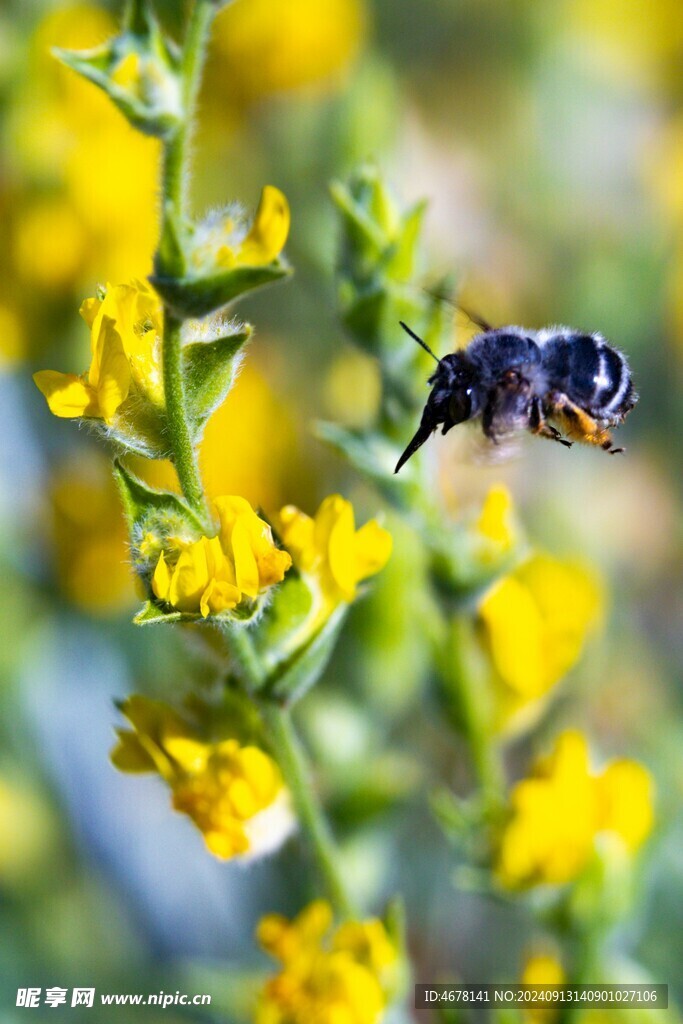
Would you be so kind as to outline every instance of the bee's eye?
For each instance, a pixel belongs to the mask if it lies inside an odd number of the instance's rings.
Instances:
[[[449,400],[449,414],[454,424],[460,423],[465,421],[471,416],[472,407],[471,388],[466,390],[458,390],[454,391]]]

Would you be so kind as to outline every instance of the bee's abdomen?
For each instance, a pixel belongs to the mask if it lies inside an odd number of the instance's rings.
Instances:
[[[562,391],[577,404],[599,418],[608,419],[621,417],[633,406],[635,399],[630,370],[624,356],[598,335],[584,335],[576,333],[548,339],[543,348],[544,364],[553,387]]]

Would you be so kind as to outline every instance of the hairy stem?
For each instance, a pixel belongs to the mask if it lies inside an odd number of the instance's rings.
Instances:
[[[306,834],[320,874],[324,882],[336,913],[342,917],[356,916],[352,902],[338,868],[338,852],[327,821],[315,796],[306,757],[293,725],[289,711],[273,701],[268,701],[261,704],[263,718],[285,781],[292,795],[300,823]]]
[[[162,222],[161,239],[155,261],[156,269],[162,276],[181,277],[185,271],[185,262],[182,250],[182,238],[187,211],[187,188],[190,134],[208,36],[215,5],[207,0],[197,0],[190,16],[181,62],[183,118],[174,131],[164,142],[162,177]],[[183,320],[174,314],[169,306],[164,307],[163,374],[169,438],[173,458],[182,491],[188,503],[210,529],[210,519],[200,475],[196,451],[189,427],[183,381],[181,331]]]
[[[164,318],[163,353],[163,375],[168,429],[174,463],[182,491],[188,503],[208,528],[210,520],[199,469],[197,455],[188,424],[182,372],[181,321],[166,307]]]
[[[164,143],[163,193],[165,212],[169,209],[180,226],[187,213],[187,182],[189,178],[189,151],[193,121],[210,27],[216,8],[210,0],[197,0],[193,7],[188,24],[181,62],[183,120],[175,131]]]
[[[339,854],[329,826],[314,791],[310,771],[304,751],[295,731],[290,712],[275,701],[264,697],[258,701],[261,717],[285,781],[292,795],[296,812],[332,904],[339,917],[355,917],[354,907],[338,868]],[[228,641],[232,655],[247,687],[254,693],[263,687],[267,673],[246,629],[241,628],[230,631]]]

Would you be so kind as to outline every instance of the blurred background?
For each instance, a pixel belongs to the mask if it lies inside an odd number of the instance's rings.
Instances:
[[[316,418],[362,427],[379,399],[377,367],[345,341],[335,314],[336,225],[328,184],[371,159],[405,202],[427,198],[428,269],[418,288],[452,274],[463,302],[496,324],[565,324],[602,332],[629,355],[641,401],[618,438],[629,449],[625,458],[529,441],[510,464],[486,466],[457,431],[432,445],[433,480],[453,518],[472,513],[493,481],[508,485],[529,538],[558,556],[581,556],[603,575],[609,600],[604,626],[563,686],[555,720],[587,728],[602,754],[643,759],[658,780],[658,829],[648,848],[637,912],[615,938],[615,958],[632,959],[683,995],[683,790],[681,506],[683,311],[683,8],[679,0],[422,0],[239,0],[218,15],[200,104],[193,203],[197,211],[237,198],[252,209],[267,182],[288,195],[294,216],[287,252],[296,276],[238,308],[258,331],[237,387],[209,424],[201,456],[210,493],[241,493],[270,513],[291,500],[311,512],[334,489],[354,499],[362,521],[381,507],[381,501],[313,436]],[[95,986],[101,991],[208,991],[215,1019],[238,1020],[241,994],[265,964],[251,938],[258,915],[267,910],[295,911],[312,892],[296,839],[276,858],[246,867],[212,860],[189,821],[172,813],[159,780],[118,775],[108,763],[117,699],[133,691],[168,696],[185,691],[193,659],[174,632],[138,630],[129,623],[138,602],[128,569],[125,532],[105,452],[86,431],[51,417],[30,373],[45,367],[79,372],[87,366],[87,333],[77,307],[98,285],[149,272],[157,225],[157,143],[136,135],[98,91],[55,63],[48,49],[93,46],[114,32],[118,3],[5,0],[0,11],[0,268],[0,572],[5,580],[0,641],[0,1020],[18,1020],[17,986]],[[459,783],[462,753],[442,725],[429,688],[429,608],[420,540],[390,517],[396,552],[368,598],[356,606],[326,678],[302,705],[301,717],[361,900],[376,912],[397,888],[406,893],[417,979],[516,980],[533,932],[527,912],[452,887],[454,855],[430,816],[426,793],[435,780]],[[182,26],[182,3],[158,0],[157,12],[171,32]],[[154,483],[171,482],[168,466],[136,466]]]

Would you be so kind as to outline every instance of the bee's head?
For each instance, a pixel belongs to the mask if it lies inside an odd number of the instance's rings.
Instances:
[[[447,433],[452,427],[469,419],[479,412],[479,403],[474,383],[473,373],[464,353],[458,352],[446,356],[438,362],[437,370],[429,379],[432,389],[424,409],[419,428],[398,461],[395,471],[397,473],[405,463],[421,446],[438,427],[442,425],[442,434]]]

